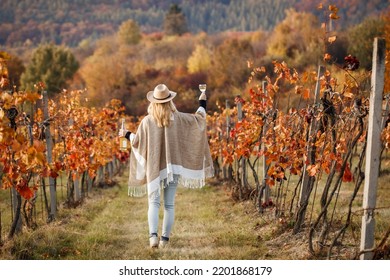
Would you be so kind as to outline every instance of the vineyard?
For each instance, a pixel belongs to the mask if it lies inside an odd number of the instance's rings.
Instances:
[[[64,92],[55,100],[49,100],[42,84],[37,84],[37,92],[11,92],[3,91],[1,97],[1,179],[2,192],[1,197],[0,228],[2,233],[7,229],[10,239],[25,226],[29,228],[37,228],[37,220],[52,221],[56,218],[58,206],[63,205],[70,208],[78,206],[88,194],[93,186],[103,186],[113,184],[112,179],[116,173],[123,171],[124,164],[128,157],[128,152],[119,151],[117,135],[119,118],[123,110],[118,100],[112,100],[106,107],[97,109],[85,106],[88,102],[83,96],[83,91]],[[6,81],[6,69],[3,64],[3,81]]]
[[[376,205],[362,205],[363,194],[362,189],[365,180],[369,181],[366,171],[373,172],[373,180],[365,185],[377,184],[378,168],[381,174],[387,173],[389,166],[388,154],[389,142],[389,95],[381,96],[378,101],[379,118],[377,135],[368,135],[370,103],[369,92],[374,85],[364,86],[369,76],[362,75],[355,77],[353,71],[358,62],[354,57],[346,57],[344,68],[345,74],[343,82],[333,76],[329,69],[320,66],[317,73],[306,73],[301,75],[284,63],[274,62],[275,80],[267,79],[250,90],[250,100],[245,100],[239,96],[235,99],[236,106],[230,109],[228,104],[212,117],[210,123],[210,139],[218,177],[233,181],[233,197],[239,200],[252,199],[260,213],[273,213],[275,221],[290,229],[293,235],[303,230],[308,232],[307,242],[310,253],[316,256],[324,255],[328,258],[335,258],[344,250],[353,249],[358,257],[359,230],[363,213],[362,206],[372,215]],[[369,250],[377,258],[389,257],[387,241],[390,233],[389,223],[380,226],[387,227],[378,246]],[[292,88],[288,98],[293,99],[292,95],[298,96],[300,106],[281,109],[277,107],[278,99],[286,88]],[[383,139],[380,147],[376,144],[375,150],[379,157],[366,159],[367,145],[375,137]],[[384,221],[389,219],[389,207],[388,203],[379,210]],[[254,68],[251,79],[261,75],[263,68]],[[388,185],[384,180],[381,186],[383,191],[388,191]],[[314,94],[314,103],[310,103],[308,98]],[[382,73],[384,70],[384,56],[382,63]]]
[[[384,40],[376,40],[373,73],[355,71],[359,62],[352,56],[346,57],[343,67],[320,65],[317,71],[299,73],[284,62],[274,62],[274,77],[267,77],[265,69],[248,63],[253,70],[249,82],[252,86],[250,90],[235,98],[235,104],[219,104],[218,111],[208,114],[208,132],[217,181],[229,183],[232,199],[236,201],[252,201],[260,219],[269,219],[278,226],[279,234],[288,232],[292,236],[304,233],[308,250],[314,258],[336,259],[346,255],[357,259],[368,253],[371,259],[389,259],[390,211],[389,199],[376,200],[377,193],[384,194],[389,191],[389,183],[382,179],[390,173],[390,109],[389,93],[383,95],[385,55]],[[108,187],[115,184],[114,176],[124,172],[130,152],[119,151],[118,131],[121,118],[125,117],[129,131],[136,131],[138,120],[130,116],[123,116],[124,108],[120,101],[114,99],[101,109],[91,106],[83,91],[65,91],[49,100],[44,83],[37,83],[35,92],[8,91],[6,62],[2,60],[0,67],[1,76],[0,145],[1,154],[0,163],[0,243],[8,242],[25,227],[32,231],[43,224],[55,221],[61,209],[81,207],[93,188]],[[369,248],[359,248],[363,231],[371,231],[374,226],[377,233]],[[371,222],[375,212],[377,224]],[[376,101],[372,92],[379,95]],[[367,196],[375,197],[373,202]]]

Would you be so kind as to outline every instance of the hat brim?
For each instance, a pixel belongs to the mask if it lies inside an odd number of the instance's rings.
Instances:
[[[154,92],[153,91],[149,91],[147,94],[147,99],[152,103],[165,103],[171,101],[177,94],[176,92],[170,91],[169,90],[170,94],[167,98],[161,99],[157,99],[153,97]]]

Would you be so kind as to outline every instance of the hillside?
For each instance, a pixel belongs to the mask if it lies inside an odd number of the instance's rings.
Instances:
[[[33,45],[49,41],[76,47],[84,39],[95,39],[105,35],[114,33],[122,22],[128,19],[135,19],[141,27],[143,32],[149,33],[162,31],[162,26],[165,14],[173,1],[140,0],[131,0],[127,1],[119,0],[110,1],[106,0],[40,0],[36,1],[22,0],[18,1],[10,0],[1,0],[0,19],[0,45],[11,47],[25,45]],[[316,13],[317,1],[303,0],[244,0],[240,1],[226,0],[178,0],[174,3],[178,3],[186,17],[189,32],[196,33],[202,31],[209,33],[215,33],[230,30],[239,31],[270,30],[285,17],[285,10],[289,8]],[[336,0],[331,2],[340,8],[340,26],[344,27],[361,22],[366,16],[377,15],[389,8],[389,0],[368,1],[364,0]],[[325,4],[329,1],[321,1]]]

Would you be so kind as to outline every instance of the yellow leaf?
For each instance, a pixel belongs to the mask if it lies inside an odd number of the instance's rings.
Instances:
[[[344,95],[346,98],[351,98],[351,100],[354,96],[355,95],[351,92],[345,92]]]
[[[44,165],[46,160],[46,158],[44,154],[45,153],[38,152],[35,157],[38,164]]]
[[[25,96],[26,100],[33,102],[33,103],[40,99],[42,99],[42,95],[38,93],[27,93]]]
[[[320,166],[313,164],[315,165],[309,165],[307,168],[308,173],[309,171],[309,176],[315,176],[318,170],[318,167]]]

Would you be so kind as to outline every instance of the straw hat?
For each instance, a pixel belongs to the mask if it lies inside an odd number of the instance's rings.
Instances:
[[[164,84],[160,84],[156,86],[153,91],[149,91],[147,94],[147,98],[150,102],[155,103],[165,103],[171,100],[175,97],[177,93],[169,90],[167,86]]]

